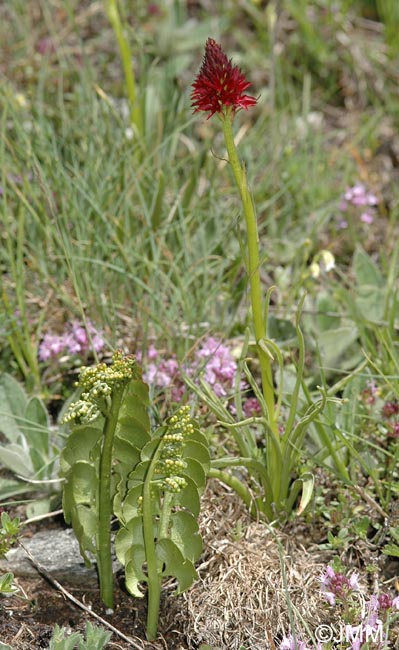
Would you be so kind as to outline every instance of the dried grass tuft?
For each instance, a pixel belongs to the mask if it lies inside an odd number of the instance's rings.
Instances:
[[[320,594],[320,577],[330,557],[314,548],[311,553],[300,544],[296,537],[272,529],[263,524],[251,521],[236,495],[213,483],[205,496],[201,526],[205,544],[203,562],[199,568],[200,580],[178,601],[181,609],[174,614],[183,627],[190,647],[195,648],[201,643],[209,644],[213,650],[239,650],[241,646],[246,650],[273,650],[282,637],[293,632],[300,638],[310,638],[306,628],[313,629],[325,619],[325,602]]]

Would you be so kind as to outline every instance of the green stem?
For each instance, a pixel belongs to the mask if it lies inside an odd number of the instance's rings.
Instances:
[[[103,441],[100,461],[99,476],[98,511],[98,526],[96,539],[97,543],[97,559],[100,587],[100,592],[101,598],[107,607],[113,608],[113,580],[111,546],[111,538],[110,525],[112,513],[111,480],[113,441],[120,408],[123,398],[124,390],[117,390],[112,397],[111,405],[104,424],[103,433]]]
[[[174,496],[172,492],[165,492],[164,495],[160,517],[158,531],[158,539],[162,539],[167,537],[172,506],[173,506],[173,498]]]
[[[162,439],[153,456],[145,478],[143,490],[143,531],[147,569],[148,595],[148,604],[146,634],[148,640],[154,640],[157,635],[157,631],[159,614],[161,591],[161,577],[158,572],[153,517],[151,490],[151,484],[155,468],[160,456],[163,445]]]
[[[243,501],[252,517],[257,518],[260,512],[264,512],[268,520],[271,521],[273,517],[272,510],[268,508],[266,502],[262,499],[258,504],[258,500],[254,499],[249,489],[236,477],[229,473],[216,468],[211,468],[208,473],[208,478],[215,478],[226,484],[228,486],[232,488]]]
[[[118,9],[117,0],[108,0],[107,5],[107,14],[115,34],[118,43],[125,80],[126,87],[130,108],[131,124],[136,130],[141,139],[144,134],[144,128],[142,114],[140,107],[137,100],[136,85],[132,64],[132,55],[128,39],[125,36],[123,26]]]
[[[233,114],[228,110],[222,119],[225,143],[233,174],[241,197],[246,224],[248,253],[248,268],[253,324],[261,370],[262,385],[263,393],[267,408],[271,430],[278,437],[277,425],[275,417],[274,391],[271,365],[269,355],[261,348],[267,333],[263,315],[263,305],[260,272],[259,241],[257,223],[254,205],[250,194],[246,178],[245,169],[241,166],[234,140],[232,125]]]

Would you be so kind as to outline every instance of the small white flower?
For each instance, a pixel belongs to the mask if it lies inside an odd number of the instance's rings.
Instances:
[[[329,251],[323,249],[320,253],[320,260],[322,263],[325,271],[328,272],[334,268],[335,266],[335,258],[333,254]]]
[[[309,269],[310,275],[315,279],[317,279],[320,275],[320,265],[316,262],[314,261],[310,264]]]

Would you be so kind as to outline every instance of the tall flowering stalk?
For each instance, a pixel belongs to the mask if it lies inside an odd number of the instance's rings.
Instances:
[[[259,239],[255,208],[248,185],[244,165],[240,162],[235,144],[232,125],[236,112],[241,109],[247,109],[257,104],[257,99],[244,92],[250,85],[238,66],[233,65],[221,48],[213,39],[209,38],[206,43],[203,64],[193,84],[192,102],[195,112],[202,111],[209,112],[208,119],[216,113],[222,122],[226,148],[236,184],[240,194],[246,223],[248,255],[248,268],[253,324],[261,370],[263,394],[266,403],[270,428],[274,436],[278,438],[275,410],[273,381],[270,357],[266,350],[265,341],[267,336],[260,277]]]
[[[262,417],[251,417],[241,422],[236,423],[214,394],[205,388],[201,393],[187,377],[186,382],[198,392],[230,430],[236,441],[240,454],[240,458],[218,458],[213,461],[210,476],[216,477],[228,484],[241,496],[253,514],[260,512],[270,521],[286,517],[294,507],[298,494],[302,491],[298,513],[305,508],[311,497],[313,486],[313,477],[306,472],[298,476],[298,460],[308,424],[314,420],[323,408],[327,398],[325,392],[317,403],[310,403],[303,416],[298,413],[298,402],[303,376],[305,353],[303,336],[299,326],[301,306],[299,306],[296,327],[299,349],[296,380],[284,431],[280,432],[278,425],[279,410],[282,398],[282,389],[276,394],[273,383],[272,362],[276,358],[282,376],[282,356],[279,349],[267,336],[267,312],[270,290],[263,295],[260,273],[259,239],[255,206],[248,185],[245,168],[239,158],[233,135],[233,124],[236,113],[242,109],[246,110],[256,105],[257,99],[245,92],[250,85],[238,66],[234,65],[227,57],[219,44],[209,37],[206,43],[202,66],[194,81],[191,98],[194,112],[206,112],[209,118],[216,114],[221,121],[228,158],[241,199],[247,234],[247,248],[246,263],[249,280],[253,327],[261,372],[262,392],[251,378],[247,377],[262,405]],[[227,471],[234,466],[244,466],[259,488],[256,495],[237,476]],[[260,447],[249,426],[254,423],[262,425],[265,432],[265,443]],[[297,480],[292,479],[296,473]]]

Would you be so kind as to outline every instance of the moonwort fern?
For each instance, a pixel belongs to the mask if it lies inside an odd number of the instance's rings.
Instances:
[[[98,567],[101,596],[107,607],[113,608],[113,585],[110,523],[114,515],[119,520],[120,529],[116,536],[116,552],[125,569],[127,590],[136,597],[144,596],[139,583],[148,583],[148,608],[147,637],[156,637],[162,577],[171,575],[177,579],[178,593],[188,588],[196,576],[194,564],[201,551],[201,541],[196,520],[199,512],[199,499],[210,463],[207,441],[189,415],[189,407],[182,407],[163,426],[152,432],[148,412],[148,388],[141,378],[141,371],[133,357],[116,352],[110,367],[103,363],[81,370],[78,385],[81,391],[79,399],[70,406],[64,420],[71,424],[71,432],[61,456],[61,469],[64,477],[63,504],[65,520],[72,525],[79,542],[82,555],[88,564],[93,555]]]
[[[177,579],[177,593],[181,593],[189,587],[197,576],[194,565],[201,552],[202,544],[196,519],[200,509],[200,494],[204,487],[210,460],[207,440],[190,417],[188,406],[183,406],[170,418],[165,426],[158,429],[142,450],[141,461],[129,475],[126,493],[123,481],[119,482],[121,490],[117,497],[115,511],[121,523],[121,528],[116,537],[116,550],[119,560],[125,565],[127,590],[137,597],[143,596],[139,583],[147,582],[148,586],[148,607],[147,636],[152,640],[156,634],[160,597],[161,581],[164,576],[171,576]]]

